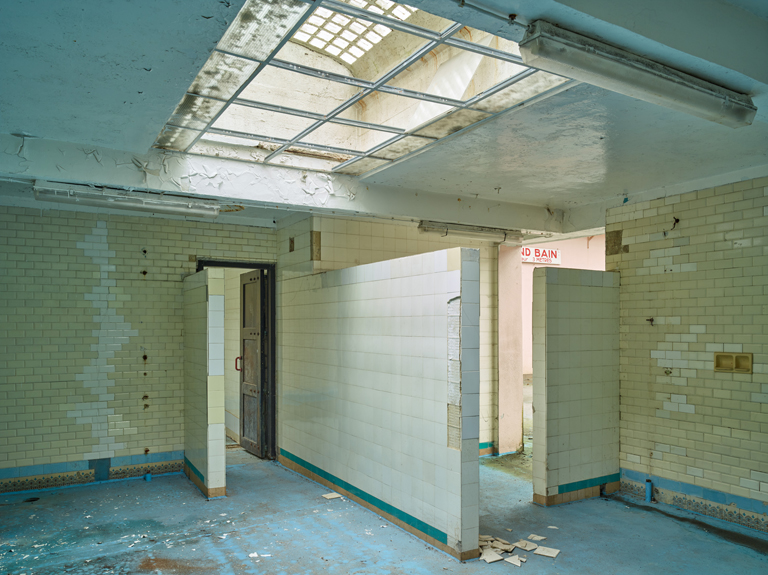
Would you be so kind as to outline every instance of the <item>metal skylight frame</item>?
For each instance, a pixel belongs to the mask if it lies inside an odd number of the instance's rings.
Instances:
[[[267,163],[295,146],[353,157],[330,168],[330,172],[337,172],[359,161],[369,159],[390,163],[423,151],[418,149],[393,160],[376,156],[377,152],[434,124],[464,109],[489,116],[462,127],[461,131],[486,121],[505,111],[494,113],[474,108],[475,104],[538,72],[535,68],[529,68],[464,101],[457,100],[388,85],[388,81],[400,74],[425,54],[442,44],[525,67],[520,56],[452,37],[465,26],[460,23],[454,23],[440,33],[435,31],[359,8],[337,0],[299,0],[307,4],[306,10],[265,59],[260,60],[227,50],[216,48],[216,52],[260,64],[227,100],[188,92],[188,96],[216,100],[224,105],[202,129],[174,125],[168,122],[164,129],[191,130],[198,134],[184,150],[188,154],[207,133],[276,144],[278,149],[268,154],[262,161]],[[425,39],[427,43],[380,78],[373,82],[280,60],[275,57],[314,12],[320,7],[355,18],[359,18]],[[262,70],[270,66],[357,87],[362,90],[328,113],[323,114],[251,100],[239,97]],[[380,92],[452,107],[451,109],[413,128],[404,129],[340,117],[339,115],[364,98],[376,92]],[[270,137],[252,133],[214,128],[214,125],[232,104],[315,120],[315,122],[290,139]],[[336,124],[393,134],[391,138],[363,151],[300,141],[326,124]],[[446,137],[417,136],[433,142],[422,147],[427,148]]]

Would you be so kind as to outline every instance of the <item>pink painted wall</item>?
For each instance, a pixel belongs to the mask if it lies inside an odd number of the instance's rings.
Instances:
[[[523,374],[532,374],[532,292],[533,270],[537,267],[556,267],[578,269],[605,270],[605,235],[588,237],[538,244],[531,244],[524,247],[555,249],[561,250],[561,263],[556,265],[522,262],[522,330]]]

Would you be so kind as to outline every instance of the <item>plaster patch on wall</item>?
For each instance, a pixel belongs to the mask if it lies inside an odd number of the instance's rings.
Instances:
[[[115,372],[115,366],[108,363],[130,338],[138,335],[138,330],[132,330],[130,324],[124,321],[124,316],[116,315],[116,310],[109,307],[109,302],[116,299],[115,295],[109,293],[116,281],[109,278],[109,272],[115,272],[115,266],[108,263],[115,256],[115,252],[109,249],[106,222],[99,220],[90,235],[86,235],[83,242],[77,242],[77,247],[83,250],[86,257],[91,257],[93,264],[99,266],[99,283],[93,287],[92,291],[84,296],[96,310],[92,320],[100,326],[92,334],[98,341],[90,347],[97,355],[76,379],[83,382],[84,396],[96,396],[91,401],[84,401],[82,396],[70,396],[62,408],[67,410],[67,417],[74,418],[78,425],[91,425],[92,436],[96,441],[91,450],[83,456],[85,460],[115,457],[115,451],[124,448],[125,444],[116,442],[116,437],[136,433],[137,429],[124,421],[122,415],[115,414],[113,408],[108,407],[108,402],[114,400],[114,394],[108,390],[115,385],[109,374]]]

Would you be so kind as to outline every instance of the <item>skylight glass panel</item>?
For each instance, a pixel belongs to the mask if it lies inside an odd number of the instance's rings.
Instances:
[[[230,105],[214,124],[214,128],[235,131],[287,140],[294,138],[301,132],[316,122],[316,120],[237,105]]]
[[[442,118],[415,132],[415,135],[425,136],[439,139],[455,133],[475,123],[490,117],[491,113],[465,109],[462,109]]]
[[[563,77],[553,75],[542,71],[538,71],[532,75],[519,81],[504,89],[472,105],[473,108],[492,113],[500,112],[506,109],[536,96],[570,80]]]
[[[328,114],[360,91],[355,87],[271,66],[266,66],[243,91],[240,95],[240,99],[276,106],[287,107],[322,115]]]
[[[390,161],[367,157],[368,158],[363,158],[345,167],[338,169],[338,173],[353,175],[357,176],[382,166],[391,162]]]
[[[299,20],[302,15],[309,9],[308,5],[300,0],[283,0],[276,2],[265,3],[259,0],[247,0],[227,30],[217,46],[219,49],[259,60],[263,60],[271,53],[275,46],[275,39],[284,37]]]
[[[415,99],[382,92],[374,92],[338,115],[342,118],[352,119],[385,126],[407,130],[411,129],[452,109],[451,106],[430,103]]]
[[[355,18],[334,12],[323,7],[318,7],[298,33],[291,39],[299,43],[323,50],[349,65],[353,64],[391,32],[390,28],[362,18]],[[407,7],[387,0],[350,0],[346,2],[352,6],[380,15],[404,21],[418,11],[414,8]],[[326,44],[334,44],[340,51],[326,49]],[[343,46],[334,40],[342,37],[347,44]]]
[[[394,160],[419,149],[434,142],[435,140],[421,137],[409,136],[397,141],[387,146],[376,151],[373,155],[379,158]]]

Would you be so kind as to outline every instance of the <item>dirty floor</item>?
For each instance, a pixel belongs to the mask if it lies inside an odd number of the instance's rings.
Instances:
[[[461,564],[347,499],[324,500],[321,495],[329,491],[273,462],[260,461],[239,449],[228,449],[228,497],[208,502],[183,475],[157,476],[151,482],[132,480],[33,492],[0,495],[0,573],[35,575],[54,574],[167,574],[371,574],[498,573],[521,569],[520,573],[543,574],[679,574],[768,573],[768,535],[668,507],[647,507],[635,500],[597,499],[545,509],[531,504],[531,484],[526,478],[526,455],[481,459],[481,533],[515,541],[534,533],[548,537],[542,544],[562,550],[556,560],[527,553],[529,561],[520,568],[504,562],[488,565],[477,560]]]

